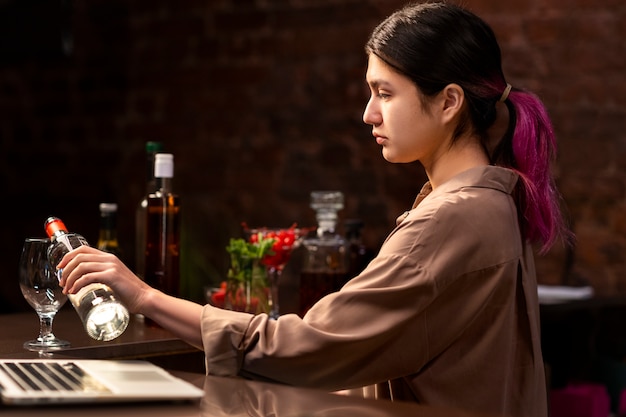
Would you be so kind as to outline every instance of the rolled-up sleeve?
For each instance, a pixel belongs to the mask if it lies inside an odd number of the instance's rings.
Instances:
[[[203,308],[201,326],[204,350],[206,358],[206,369],[209,374],[224,376],[236,376],[241,366],[243,355],[241,351],[242,341],[253,315],[226,310],[207,305]]]

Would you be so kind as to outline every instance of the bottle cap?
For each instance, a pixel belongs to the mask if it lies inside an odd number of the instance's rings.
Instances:
[[[173,158],[173,154],[165,153],[159,153],[155,155],[154,174],[155,178],[173,178],[174,164]]]
[[[44,226],[47,236],[51,238],[59,232],[67,233],[68,231],[62,220],[56,217],[49,217],[45,222]]]
[[[157,153],[163,150],[163,146],[161,142],[153,141],[150,141],[146,142],[146,153]]]
[[[344,196],[342,191],[313,191],[310,193],[311,199],[311,207],[315,210],[337,211],[344,208]]]
[[[100,212],[105,213],[109,213],[116,212],[118,207],[116,203],[100,203],[99,208]]]

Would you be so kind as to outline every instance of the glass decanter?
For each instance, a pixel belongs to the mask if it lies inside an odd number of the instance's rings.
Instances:
[[[339,290],[348,280],[348,243],[345,238],[336,232],[338,220],[338,211],[344,207],[344,197],[341,191],[312,191],[310,207],[316,212],[317,232],[314,237],[305,238],[301,243],[305,249],[304,261],[300,276],[299,305],[299,313],[302,317],[319,299],[328,294]]]

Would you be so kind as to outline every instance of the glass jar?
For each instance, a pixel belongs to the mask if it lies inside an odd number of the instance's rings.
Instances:
[[[253,314],[270,313],[271,309],[270,296],[270,290],[266,267],[259,262],[261,261],[256,259],[251,262],[250,267],[238,274],[229,274],[226,286],[226,293],[224,303],[224,308],[231,310],[251,313]]]

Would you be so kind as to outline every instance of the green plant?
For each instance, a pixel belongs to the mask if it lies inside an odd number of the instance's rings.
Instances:
[[[243,282],[251,282],[255,264],[259,265],[260,261],[264,256],[273,254],[272,246],[276,238],[264,238],[260,235],[254,243],[249,242],[242,238],[231,238],[226,249],[230,256],[230,267],[228,271],[228,278]]]

